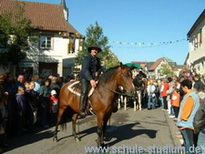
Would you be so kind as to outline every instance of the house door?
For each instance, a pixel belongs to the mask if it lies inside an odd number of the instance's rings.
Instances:
[[[39,73],[41,77],[49,77],[47,76],[52,75],[56,76],[57,74],[57,69],[58,63],[44,63],[40,62],[39,65]]]

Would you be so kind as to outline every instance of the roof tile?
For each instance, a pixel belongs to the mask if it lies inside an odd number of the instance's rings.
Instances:
[[[149,70],[151,71],[156,69],[159,64],[160,64],[163,59],[164,58],[160,58],[150,66]]]
[[[60,5],[55,4],[51,4],[35,2],[25,2],[21,1],[21,2],[18,1],[18,2],[11,0],[1,0],[0,3],[0,13],[4,12],[7,10],[11,10],[9,11],[15,10],[13,9],[17,7],[17,3],[22,3],[25,4],[25,14],[24,12],[25,17],[29,19],[34,27],[41,30],[54,31],[59,31],[72,33],[76,33],[77,31],[70,23],[66,21],[64,17],[63,6],[59,4]]]

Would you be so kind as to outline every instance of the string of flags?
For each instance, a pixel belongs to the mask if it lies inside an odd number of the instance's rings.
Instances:
[[[111,44],[116,45],[118,45],[118,47],[135,48],[136,47],[146,48],[149,47],[147,48],[151,47],[155,47],[164,45],[168,45],[173,44],[187,40],[188,39],[178,39],[180,40],[171,41],[155,42],[150,43],[142,42],[131,42],[115,41],[111,41]]]

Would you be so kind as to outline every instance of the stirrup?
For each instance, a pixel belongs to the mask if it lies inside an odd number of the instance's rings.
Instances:
[[[86,112],[80,112],[80,117],[82,118],[86,117],[87,113],[86,115]]]

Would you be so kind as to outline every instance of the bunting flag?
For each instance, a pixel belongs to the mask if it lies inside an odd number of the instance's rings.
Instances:
[[[155,47],[159,46],[166,45],[174,44],[180,42],[188,40],[186,39],[181,39],[179,40],[171,41],[155,42],[150,43],[142,42],[131,42],[115,41],[111,41],[111,44],[116,45],[121,45],[118,47],[132,48],[139,47],[145,48],[150,47]],[[126,47],[125,46],[126,44]]]

